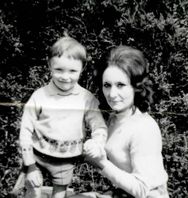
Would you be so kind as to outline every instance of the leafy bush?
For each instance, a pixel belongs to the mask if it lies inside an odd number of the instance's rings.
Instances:
[[[58,2],[54,0],[41,1],[17,0],[1,1],[0,9],[0,32],[1,52],[0,62],[1,66],[0,85],[0,122],[1,126],[0,131],[0,154],[1,160],[0,167],[0,176],[1,180],[0,187],[1,197],[6,197],[8,193],[12,188],[19,173],[21,166],[21,161],[17,143],[19,131],[20,121],[23,106],[33,91],[37,88],[45,84],[49,79],[49,73],[46,61],[49,46],[66,31],[73,37],[86,46],[88,53],[88,63],[80,79],[80,83],[97,95],[98,94],[97,77],[104,62],[103,58],[113,46],[121,44],[131,45],[140,49],[144,52],[150,66],[149,71],[150,78],[153,82],[154,96],[154,102],[151,108],[151,114],[158,122],[162,131],[163,141],[163,151],[164,161],[169,177],[168,186],[171,198],[183,198],[187,196],[188,192],[188,132],[187,128],[188,96],[188,85],[187,81],[188,73],[188,4],[186,0],[173,1],[169,0],[159,0],[155,2],[150,0],[104,0],[98,1],[84,0],[80,1],[76,0],[66,0]],[[94,190],[101,191],[106,189],[109,185],[107,180],[98,174],[96,169],[84,162],[79,165],[75,171],[75,175],[72,184],[76,191],[83,191]]]

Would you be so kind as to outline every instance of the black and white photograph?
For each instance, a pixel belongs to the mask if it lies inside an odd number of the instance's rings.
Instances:
[[[0,5],[0,175],[0,198],[188,198],[188,0],[180,0],[82,0],[1,0]]]

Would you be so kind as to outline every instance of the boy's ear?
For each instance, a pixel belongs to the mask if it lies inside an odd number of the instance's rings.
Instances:
[[[83,61],[85,62],[82,62],[82,72],[85,71],[87,65],[87,61]]]
[[[82,68],[80,74],[79,79],[82,77],[83,73],[85,70],[86,69],[85,64],[82,63]]]
[[[85,64],[82,68],[80,75],[81,76],[86,69]]]
[[[82,65],[82,67],[81,74],[85,69],[85,65]]]

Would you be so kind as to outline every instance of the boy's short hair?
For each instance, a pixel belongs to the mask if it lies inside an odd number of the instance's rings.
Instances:
[[[60,56],[64,55],[69,58],[72,58],[77,60],[81,60],[83,64],[84,65],[86,61],[86,51],[85,47],[76,40],[75,39],[68,36],[66,36],[59,39],[54,43],[50,49],[49,58],[48,57],[49,62],[53,57],[62,57]]]

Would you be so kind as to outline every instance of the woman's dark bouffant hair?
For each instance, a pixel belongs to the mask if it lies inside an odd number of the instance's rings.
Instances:
[[[134,105],[139,108],[142,112],[146,112],[148,109],[152,101],[152,95],[153,93],[151,87],[152,83],[151,82],[148,78],[148,66],[143,54],[141,51],[128,46],[121,45],[111,50],[109,58],[107,60],[107,67],[110,66],[116,66],[121,69],[129,76],[131,83],[131,84],[134,88],[135,92]],[[104,68],[103,71],[105,70]]]

